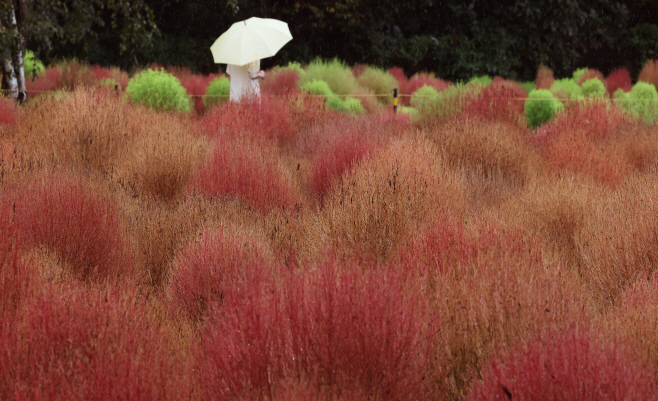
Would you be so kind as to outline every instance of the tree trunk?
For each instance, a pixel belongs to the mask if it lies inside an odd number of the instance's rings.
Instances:
[[[24,59],[26,38],[23,34],[26,30],[26,15],[27,11],[25,0],[13,0],[12,9],[7,13],[9,21],[4,21],[12,37],[10,49],[5,49],[0,56],[2,60],[3,68],[3,80],[2,78],[3,89],[8,89],[10,94],[18,103],[23,104],[27,98],[24,68]],[[16,10],[20,11],[18,19]]]

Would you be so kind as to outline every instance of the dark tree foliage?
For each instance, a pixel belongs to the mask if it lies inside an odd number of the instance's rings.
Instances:
[[[90,62],[129,68],[154,62],[166,65],[187,66],[198,72],[216,71],[209,49],[214,40],[234,22],[253,16],[275,18],[288,22],[294,39],[274,57],[262,61],[265,68],[290,61],[309,62],[316,57],[329,58],[337,57],[351,64],[364,63],[383,67],[402,66],[409,74],[420,71],[433,71],[446,80],[464,80],[476,75],[498,75],[512,79],[532,80],[539,65],[544,64],[553,69],[557,77],[570,75],[573,69],[586,66],[600,69],[605,73],[624,65],[635,75],[645,60],[658,57],[658,2],[649,0],[474,0],[465,1],[451,0],[310,0],[142,0],[150,9],[160,34],[153,38],[152,45],[128,44],[122,53],[117,47],[121,33],[109,28],[112,20],[110,11],[101,11],[98,16],[106,25],[91,27],[93,33],[74,46],[53,46],[55,56],[62,57],[76,56]],[[120,28],[126,20],[114,23]],[[42,43],[35,37],[33,44]]]

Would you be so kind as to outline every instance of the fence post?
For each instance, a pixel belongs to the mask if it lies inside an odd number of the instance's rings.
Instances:
[[[394,113],[397,113],[398,103],[398,88],[395,88],[393,91],[393,109]]]

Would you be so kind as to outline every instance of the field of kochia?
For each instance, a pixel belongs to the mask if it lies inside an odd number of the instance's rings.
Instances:
[[[583,68],[567,79],[556,79],[542,66],[535,83],[521,84],[500,78],[478,77],[467,83],[449,83],[426,73],[407,78],[402,71],[318,61],[304,67],[293,65],[268,71],[260,98],[236,103],[203,94],[222,74],[203,78],[181,69],[169,69],[191,107],[162,111],[164,103],[146,101],[155,91],[135,99],[127,72],[71,62],[48,68],[28,83],[29,101],[20,108],[0,98],[0,400],[658,400],[658,180],[658,68],[658,63],[649,62],[635,85],[624,69],[607,75]],[[371,95],[389,93],[396,86],[402,94],[399,114],[392,113],[392,97]]]

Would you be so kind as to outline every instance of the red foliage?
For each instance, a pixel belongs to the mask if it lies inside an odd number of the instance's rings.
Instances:
[[[214,309],[202,333],[202,341],[196,352],[204,396],[225,399],[268,399],[283,387],[294,387],[319,399],[339,399],[347,397],[353,399],[429,399],[434,392],[440,393],[442,381],[433,368],[436,329],[427,302],[417,289],[409,288],[410,282],[397,272],[349,263],[343,266],[332,257],[309,270],[282,272],[279,280],[256,284],[245,289],[249,293],[238,302],[225,302],[221,309]]]
[[[294,96],[300,92],[296,82],[299,80],[299,73],[294,70],[284,70],[276,73],[273,78],[266,78],[262,83],[263,94],[271,96],[286,96],[290,97]]]
[[[548,122],[538,129],[533,140],[536,145],[540,146],[552,138],[561,134],[570,132],[579,131],[583,133],[589,138],[596,140],[604,139],[611,135],[617,133],[622,126],[627,120],[619,108],[611,107],[607,102],[603,101],[592,100],[585,102],[574,102],[569,104],[565,112],[557,114],[552,121]]]
[[[365,156],[373,151],[375,144],[362,133],[348,132],[348,134],[338,138],[324,151],[318,154],[312,165],[312,188],[322,199],[331,186],[334,180],[342,176],[343,172],[358,162]]]
[[[11,98],[0,97],[0,124],[14,124],[19,115],[19,110],[16,106],[13,100],[9,99]]]
[[[417,90],[426,85],[435,88],[439,92],[440,92],[452,85],[451,83],[440,79],[433,76],[433,74],[428,74],[425,73],[421,74],[416,74],[408,81],[406,85],[401,87],[400,90],[401,94],[410,95],[414,93]],[[410,99],[409,97],[405,97],[405,99]]]
[[[29,295],[28,288],[33,275],[29,265],[22,262],[18,257],[21,252],[19,232],[15,223],[15,216],[12,204],[5,200],[0,202],[0,319],[3,319],[3,313],[7,313],[11,311],[15,311],[22,299]]]
[[[57,67],[48,67],[42,75],[33,81],[34,80],[28,79],[26,81],[26,88],[28,93],[28,97],[35,97],[39,95],[43,92],[53,91],[61,88],[61,84],[60,80],[61,76],[61,70]]]
[[[563,134],[548,142],[542,149],[542,155],[554,172],[559,173],[564,170],[568,170],[585,174],[604,184],[615,187],[621,183],[626,175],[631,169],[625,154],[625,150],[612,147],[603,147],[598,145],[583,132],[577,131]]]
[[[205,93],[208,86],[213,79],[221,77],[223,73],[214,73],[207,75],[202,75],[194,74],[190,68],[184,67],[174,67],[170,66],[165,70],[175,76],[186,90],[188,94],[192,96],[195,111],[199,114],[203,114],[205,111],[205,106],[203,103],[203,96]],[[157,64],[152,64],[152,69],[162,69],[162,67]]]
[[[195,111],[199,114],[205,113],[205,106],[203,102],[203,95],[205,95],[207,87],[213,79],[221,77],[222,74],[212,74],[207,76],[193,75],[181,81],[181,85],[186,89],[188,94],[191,95],[195,105]]]
[[[553,71],[549,68],[543,65],[540,65],[537,72],[536,79],[536,89],[549,89],[553,84],[555,80],[554,78]]]
[[[93,76],[95,81],[100,81],[100,80],[112,78],[111,72],[108,69],[98,65],[93,65],[90,69],[91,73]]]
[[[478,94],[476,98],[467,105],[463,113],[467,116],[481,118],[488,120],[506,121],[517,122],[524,117],[524,104],[522,99],[526,98],[526,92],[521,86],[511,81],[504,80],[500,77],[496,77],[491,84],[486,87]]]
[[[367,65],[363,64],[357,64],[353,67],[352,72],[353,70],[353,75],[358,78],[368,67]]]
[[[16,313],[0,313],[0,399],[57,399],[78,400],[101,399],[129,400],[140,399],[185,399],[190,397],[190,383],[188,371],[168,349],[165,333],[149,316],[150,312],[130,290],[119,294],[116,289],[98,290],[50,284],[43,288],[40,294],[25,301]]]
[[[239,288],[244,289],[259,280],[265,280],[269,273],[267,269],[268,263],[263,250],[254,240],[219,228],[201,233],[199,239],[190,244],[183,249],[170,275],[169,291],[172,312],[181,314],[186,318],[192,321],[200,321],[205,315],[209,304],[221,302],[227,293],[240,294]]]
[[[587,330],[570,329],[565,332],[547,334],[525,342],[512,349],[498,353],[490,364],[482,370],[482,381],[476,381],[467,397],[469,401],[498,399],[529,400],[554,400],[558,401],[579,400],[648,400],[658,396],[656,389],[654,372],[633,361],[628,352],[620,347],[608,346]]]
[[[287,99],[280,99],[264,97],[259,100],[255,99],[238,102],[229,102],[213,107],[211,111],[205,115],[201,121],[205,132],[210,138],[248,138],[258,141],[288,141],[294,139],[296,131],[293,120],[288,109]]]
[[[472,259],[477,250],[477,244],[466,238],[464,231],[464,225],[455,218],[442,214],[431,223],[423,234],[409,245],[400,249],[399,256],[401,266],[413,273],[422,274],[428,271],[435,271],[442,273],[459,263],[463,263]]]
[[[618,147],[608,146],[602,146],[604,140],[609,137],[617,135],[625,122],[625,117],[618,108],[610,107],[605,101],[590,101],[585,103],[579,102],[570,105],[567,110],[539,129],[532,141],[540,148],[542,155],[552,169],[557,172],[567,169],[589,175],[601,182],[614,186],[620,183],[630,168],[623,149]]]
[[[398,81],[399,87],[399,95],[410,95],[420,88],[425,85],[433,87],[439,92],[440,92],[453,84],[435,77],[430,73],[423,73],[414,75],[411,79],[408,79],[402,68],[396,67],[388,70],[388,73],[392,75]],[[406,106],[410,105],[410,96],[400,96],[400,104]]]
[[[393,67],[388,70],[388,73],[396,79],[401,87],[402,85],[408,81],[408,79],[404,71],[401,67]]]
[[[443,274],[458,265],[466,265],[474,262],[480,256],[486,255],[488,261],[502,260],[503,255],[510,256],[530,265],[537,264],[541,261],[542,248],[538,243],[530,242],[524,238],[524,231],[517,229],[501,227],[495,224],[485,224],[480,227],[477,232],[467,236],[465,230],[467,221],[462,221],[455,217],[440,213],[438,217],[433,221],[419,237],[408,245],[401,248],[398,253],[400,263],[403,268],[411,273],[423,275],[436,272]]]
[[[70,179],[60,176],[51,176],[43,179],[15,192],[10,201],[15,205],[16,221],[22,237],[27,246],[45,246],[72,267],[74,275],[82,279],[101,280],[107,278],[118,278],[124,274],[132,272],[134,266],[130,252],[130,247],[124,239],[122,225],[116,207],[109,201]]]
[[[617,69],[610,73],[606,80],[606,86],[608,93],[612,98],[614,92],[621,88],[625,92],[629,92],[632,88],[632,83],[630,75],[628,71],[625,67]]]
[[[606,84],[606,80],[602,72],[598,70],[594,69],[587,69],[583,75],[582,75],[577,83],[581,85],[585,82],[591,79],[598,78],[605,86]]]
[[[653,84],[658,90],[658,60],[648,60],[643,67],[640,73],[639,77],[639,81],[647,82]]]
[[[224,140],[217,140],[208,163],[197,170],[193,177],[193,187],[206,196],[237,197],[247,202],[259,210],[265,213],[274,209],[290,207],[295,205],[297,199],[292,190],[284,178],[278,164],[278,159],[275,154],[276,149],[263,144],[231,143]]]

